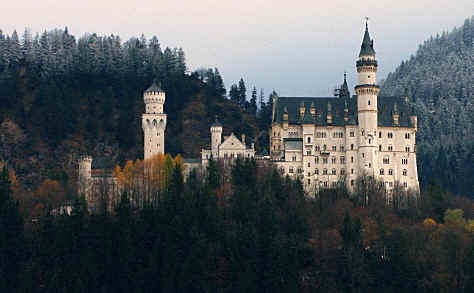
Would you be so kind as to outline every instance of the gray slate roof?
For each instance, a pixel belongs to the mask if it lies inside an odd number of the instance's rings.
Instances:
[[[366,55],[375,56],[375,51],[373,47],[373,40],[370,39],[369,31],[368,30],[368,26],[366,22],[366,28],[361,46],[359,57]]]
[[[163,92],[163,89],[162,91],[161,86],[156,83],[156,82],[155,80],[152,84],[145,92]]]
[[[350,98],[326,97],[277,97],[275,111],[276,111],[275,122],[283,123],[283,116],[285,108],[288,110],[288,124],[303,124],[299,116],[299,108],[302,102],[306,109],[304,119],[310,119],[311,115],[307,116],[310,111],[312,104],[316,111],[315,124],[318,126],[327,126],[328,105],[331,104],[332,126],[357,125],[358,121],[357,116],[357,95]],[[404,127],[411,127],[409,116],[414,112],[406,101],[405,97],[397,96],[378,96],[378,126],[394,126],[392,114],[397,109],[399,116],[399,126]],[[347,106],[348,112],[348,121],[344,122],[344,108]]]

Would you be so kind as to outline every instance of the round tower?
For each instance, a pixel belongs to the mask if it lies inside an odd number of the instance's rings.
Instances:
[[[89,188],[89,184],[91,177],[92,156],[84,155],[79,158],[78,163],[79,168],[78,177],[78,193],[81,195],[86,195]]]
[[[375,58],[375,51],[373,45],[373,40],[370,38],[367,21],[358,61],[356,63],[359,83],[355,88],[357,96],[358,110],[359,134],[359,157],[361,164],[359,168],[366,171],[368,175],[374,175],[376,166],[377,134],[377,97],[380,90],[376,83],[377,62]]]
[[[211,126],[210,130],[211,132],[211,153],[213,158],[217,160],[219,153],[219,147],[222,141],[222,133],[223,129],[222,124],[218,122],[217,116],[216,115],[215,121]]]
[[[148,159],[157,154],[160,153],[164,154],[165,151],[164,138],[167,120],[167,116],[164,112],[165,92],[154,82],[144,93],[145,112],[142,116],[142,126],[144,133],[144,158]]]

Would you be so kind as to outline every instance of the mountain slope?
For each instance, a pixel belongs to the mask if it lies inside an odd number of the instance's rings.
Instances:
[[[414,103],[419,117],[420,125],[417,140],[420,180],[424,186],[434,178],[440,179],[443,186],[454,192],[472,194],[474,178],[472,170],[473,160],[474,124],[473,69],[473,18],[466,19],[463,26],[429,39],[421,45],[415,55],[408,60],[401,63],[394,72],[389,74],[382,86],[382,95],[394,95],[407,93]]]

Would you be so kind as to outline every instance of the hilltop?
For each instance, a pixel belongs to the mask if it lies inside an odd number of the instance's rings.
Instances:
[[[47,177],[64,182],[75,178],[76,160],[80,154],[87,153],[95,157],[104,156],[121,165],[128,159],[143,158],[143,140],[140,116],[144,112],[143,91],[155,79],[161,82],[166,94],[165,111],[168,115],[168,126],[166,130],[166,151],[174,155],[179,153],[185,157],[198,157],[201,147],[210,142],[209,127],[217,114],[225,125],[224,134],[233,132],[239,135],[245,132],[250,139],[258,135],[256,115],[245,111],[226,98],[222,79],[217,69],[207,69],[189,73],[186,68],[184,51],[179,48],[162,48],[156,36],[148,40],[143,36],[123,42],[117,35],[103,36],[90,34],[77,39],[65,29],[42,33],[33,37],[27,29],[21,40],[15,31],[11,36],[0,34],[0,141],[2,145],[0,152],[0,162],[5,162],[14,169],[21,182],[31,189]]]

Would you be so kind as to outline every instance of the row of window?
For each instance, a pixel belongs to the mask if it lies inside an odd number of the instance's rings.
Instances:
[[[322,150],[322,151],[326,151],[327,149],[327,145],[323,145],[322,147],[318,145],[315,146],[315,151],[318,152]],[[338,146],[334,145],[330,147],[332,151],[337,151],[337,147]],[[345,151],[345,147],[344,145],[340,145],[339,150],[341,151]],[[351,144],[353,150],[353,143],[352,145]]]
[[[322,157],[321,162],[322,160],[322,164],[328,164],[328,158],[326,157]],[[342,155],[339,159],[340,164],[345,164],[345,157],[343,156]],[[336,164],[337,162],[337,157],[331,157],[331,162],[332,164]],[[316,156],[315,159],[315,164],[319,164],[320,162],[320,160],[318,156]],[[310,167],[310,162],[308,162],[308,167]],[[353,156],[352,159],[353,161]]]
[[[228,154],[229,153],[224,153],[224,157],[225,159],[228,158],[237,158],[235,157],[243,158],[244,156],[244,154],[240,153],[236,154],[232,153]],[[248,152],[247,157],[248,158],[250,158],[250,154]]]
[[[323,145],[322,148],[318,145],[315,146],[315,151],[317,152],[322,150],[325,151],[327,150],[327,145]],[[345,146],[340,144],[339,151],[345,151]],[[393,151],[393,147],[392,145],[388,145],[387,150],[389,151]],[[337,146],[333,145],[331,148],[332,151],[337,151]],[[410,152],[410,146],[406,146],[405,149],[406,152]],[[351,144],[350,147],[351,150],[354,150],[354,144]],[[311,155],[311,150],[307,150],[307,155]],[[382,151],[382,145],[379,145],[379,151]]]
[[[301,168],[297,168],[297,173],[299,174],[303,173],[303,169]],[[289,168],[289,173],[294,173],[294,168],[292,167]]]
[[[383,159],[383,164],[390,164],[390,158],[387,156],[386,155]],[[407,165],[408,163],[408,158],[402,158],[402,163],[403,165]]]
[[[344,138],[344,132],[333,132],[333,138]],[[327,137],[327,133],[325,132],[316,132],[316,137],[319,138],[325,138]],[[299,132],[288,132],[289,137],[290,136],[297,136]],[[387,137],[391,139],[393,138],[393,132],[387,132]],[[405,139],[410,139],[411,136],[409,132],[404,134]],[[350,137],[355,137],[355,131],[351,130],[349,134]],[[382,133],[380,130],[377,137],[382,138]],[[362,130],[362,136],[364,136],[364,130]],[[374,135],[376,135],[376,131],[374,131]],[[276,136],[276,132],[274,132],[274,136]],[[280,133],[278,133],[278,136],[280,136]],[[310,142],[310,141],[311,140],[307,141]]]
[[[324,175],[329,175],[328,170],[329,169],[323,169],[321,174]],[[337,171],[336,169],[332,169],[330,175],[337,175]],[[314,175],[315,174],[316,175],[320,175],[319,168],[318,170],[316,167]],[[340,171],[340,175],[345,175],[345,169],[341,169]],[[308,171],[308,176],[312,176],[311,175]]]
[[[407,176],[408,172],[406,169],[403,169],[402,171],[402,175],[405,176]],[[378,174],[382,175],[385,175],[385,172],[383,168],[381,170],[380,168],[380,173]],[[388,175],[393,175],[393,170],[391,169],[388,170]]]

